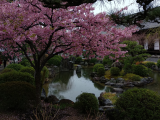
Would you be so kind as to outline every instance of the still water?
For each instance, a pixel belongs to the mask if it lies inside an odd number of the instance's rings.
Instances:
[[[143,87],[151,90],[152,90],[156,92],[160,95],[160,72],[154,71],[150,74],[150,78],[151,77],[155,80],[150,84]]]
[[[67,72],[60,72],[59,75],[56,76],[51,83],[46,84],[42,87],[45,89],[47,96],[51,95],[55,95],[58,99],[64,99],[62,98],[69,99],[75,102],[77,96],[84,92],[93,93],[94,93],[96,97],[99,97],[101,92],[107,91],[106,92],[112,91],[110,90],[112,89],[108,87],[100,84],[99,83],[95,83],[91,81],[90,73],[92,72],[92,69],[90,69],[86,68],[88,69],[83,69],[80,71],[82,72],[77,74],[75,70]]]
[[[91,81],[90,73],[92,72],[92,69],[90,69],[86,68],[88,69],[83,69],[80,71],[82,72],[77,74],[75,70],[67,72],[61,72],[55,77],[51,83],[46,83],[48,84],[43,85],[44,90],[45,89],[47,96],[51,95],[55,95],[58,99],[64,99],[62,98],[69,99],[75,102],[77,96],[84,92],[93,93],[94,93],[97,98],[99,97],[100,93],[105,91],[108,92],[113,90],[109,87],[103,85],[99,83],[95,83]],[[154,71],[154,72],[150,74],[150,78],[151,76],[154,80],[154,82],[150,84],[143,87],[154,91],[160,94],[160,73]]]

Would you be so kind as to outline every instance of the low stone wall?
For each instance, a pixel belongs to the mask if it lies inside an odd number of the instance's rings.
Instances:
[[[135,86],[140,87],[150,83],[153,82],[153,78],[149,77],[140,78],[142,79],[139,81],[128,81],[130,80],[127,81],[122,78],[118,78],[116,79],[114,78],[108,79],[103,76],[101,77],[96,77],[98,76],[92,78],[93,81],[97,81],[106,84],[104,85],[108,85],[113,86],[118,88],[129,87],[134,87]],[[94,73],[92,73],[91,75],[92,77]]]

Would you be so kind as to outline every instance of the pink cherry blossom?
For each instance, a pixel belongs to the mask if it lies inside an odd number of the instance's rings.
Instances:
[[[89,58],[94,57],[95,55],[102,56],[97,59],[102,59],[105,55],[115,54],[115,58],[110,56],[111,60],[125,55],[126,51],[121,51],[120,47],[125,47],[125,45],[119,43],[119,40],[124,37],[131,37],[133,32],[137,30],[135,26],[126,27],[124,30],[116,28],[116,24],[105,14],[107,13],[102,13],[95,15],[90,11],[94,10],[91,4],[83,4],[79,6],[73,6],[66,9],[61,8],[57,9],[48,8],[44,7],[42,3],[37,0],[17,0],[10,3],[5,1],[1,1],[0,4],[0,48],[5,50],[3,54],[9,53],[11,57],[15,55],[18,57],[23,53],[27,58],[30,62],[35,71],[36,90],[40,92],[40,72],[43,67],[48,60],[55,55],[63,53],[62,56],[67,57],[70,55],[82,55],[84,48],[88,54],[90,53]],[[31,58],[27,55],[32,55],[35,64],[33,64]],[[46,53],[49,53],[48,57],[43,58]],[[17,48],[21,51],[16,52]]]

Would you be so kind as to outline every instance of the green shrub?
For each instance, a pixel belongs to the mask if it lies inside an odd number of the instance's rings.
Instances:
[[[142,78],[138,75],[132,75],[134,76],[130,76],[129,79],[133,81],[140,81],[141,79]]]
[[[10,64],[5,68],[11,68],[17,71],[18,71],[24,67],[23,65],[19,64]]]
[[[110,66],[111,66],[113,62],[114,61],[110,59],[109,56],[105,56],[103,59],[102,63],[105,65],[106,64]]]
[[[117,67],[111,67],[110,72],[112,76],[118,76],[120,73],[120,69]]]
[[[21,65],[30,67],[31,65],[27,58],[23,57],[25,58],[22,58],[22,61],[20,63]]]
[[[102,64],[95,64],[93,67],[93,72],[97,72],[99,67],[103,67],[104,69],[104,65]]]
[[[14,69],[10,68],[7,68],[3,69],[1,73],[4,74],[2,73],[7,73],[12,71],[16,71]]]
[[[130,89],[126,91],[122,94],[120,96],[117,100],[115,104],[117,109],[121,112],[121,116],[117,116],[116,120],[120,120],[119,118],[122,117],[124,118],[122,120],[160,120],[160,96],[158,95],[154,92],[150,90],[146,89],[142,89],[134,88],[135,89]],[[116,113],[115,114],[116,116]]]
[[[57,55],[56,55],[47,61],[48,65],[52,66],[50,65],[59,66],[60,66],[62,59],[62,57]]]
[[[49,71],[47,67],[45,66],[44,66],[41,72],[42,75],[45,71],[45,76],[43,77],[48,78],[49,74]]]
[[[34,85],[35,82],[33,81],[35,81],[33,75],[32,77],[29,73],[25,73],[14,71],[10,71],[12,72],[5,73],[0,75],[0,85],[2,83],[14,81],[24,81],[29,83],[33,85]]]
[[[104,76],[105,75],[105,71],[104,67],[99,67],[97,71],[98,76]]]
[[[92,60],[91,58],[89,62],[95,64],[98,60],[96,58],[92,58]]]
[[[156,64],[153,62],[148,62],[144,64],[146,65],[145,66],[149,68],[152,68],[153,64],[154,65]]]
[[[33,67],[24,67],[19,71],[22,72],[26,72],[30,74],[34,77],[34,75],[35,71]]]
[[[82,61],[82,57],[77,57],[75,62],[78,64]]]
[[[61,62],[63,58],[59,55],[55,55],[54,57],[60,59]]]
[[[149,69],[143,65],[132,65],[133,67],[132,66],[133,70],[133,73],[144,77],[147,76],[148,76],[149,72]]]
[[[127,59],[124,58],[123,61],[124,59],[124,64],[123,69],[125,73],[132,73],[132,69],[133,59],[130,55],[130,57],[125,58]]]
[[[32,85],[28,83],[23,81],[24,82],[20,81],[11,81],[13,82],[8,82],[1,84],[0,85],[0,102],[1,100],[0,104],[0,108],[4,110],[9,110],[13,109],[20,110],[26,110],[29,106],[31,104],[30,100],[34,100],[35,98],[35,87]]]
[[[160,68],[160,58],[157,62],[157,67]]]
[[[96,97],[91,93],[84,93],[80,94],[80,95],[76,97],[75,107],[79,109],[80,111],[81,109],[81,112],[94,114],[98,112],[98,101]]]

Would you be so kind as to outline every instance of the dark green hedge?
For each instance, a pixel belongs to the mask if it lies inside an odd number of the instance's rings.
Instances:
[[[10,68],[15,70],[18,71],[24,67],[23,65],[19,64],[10,64],[5,68]]]
[[[13,71],[10,72],[1,74],[0,77],[0,85],[2,83],[14,81],[24,81],[29,83],[33,85],[35,84],[35,82],[34,77],[29,74],[30,73],[25,73]]]
[[[28,83],[23,81],[24,82],[20,81],[14,81],[12,82],[8,82],[1,84],[0,85],[0,109],[5,110],[25,110],[30,107],[28,106],[31,104],[35,105],[34,104],[34,102],[33,102],[35,98],[35,87],[32,85]],[[32,99],[32,103],[31,101]]]
[[[82,111],[82,112],[87,113],[96,114],[98,111],[98,101],[96,97],[91,93],[84,93],[80,94],[80,95],[76,97],[75,107]]]
[[[119,116],[115,117],[118,119],[115,120],[120,120],[119,118],[122,118],[124,120],[160,120],[160,96],[158,95],[154,92],[150,90],[146,89],[142,89],[134,88],[135,89],[130,89],[124,92],[117,100],[115,104],[117,109],[121,112],[120,116]],[[115,115],[116,116],[116,112]]]

